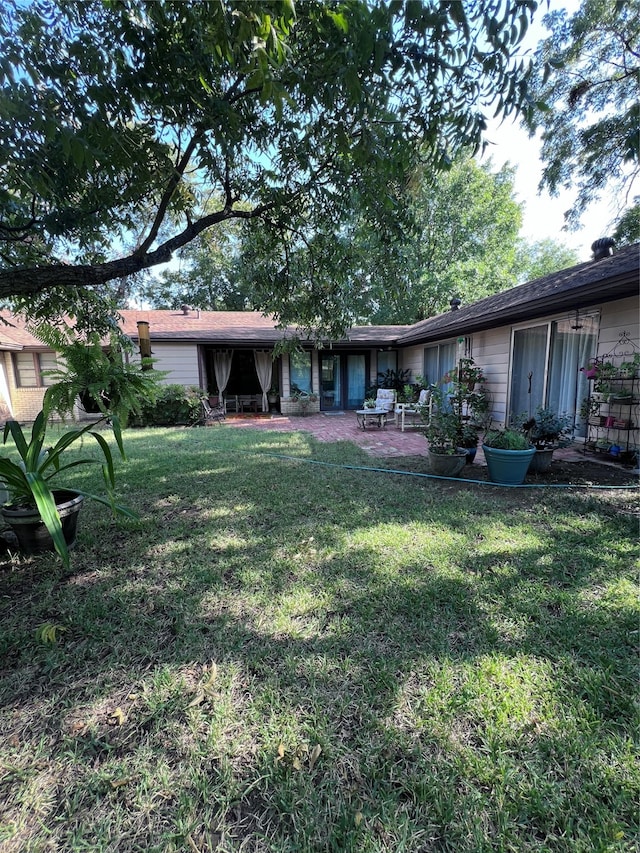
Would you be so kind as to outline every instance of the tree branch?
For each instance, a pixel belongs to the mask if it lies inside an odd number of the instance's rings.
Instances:
[[[157,247],[154,251],[142,254],[139,249],[125,257],[95,265],[72,265],[58,264],[45,267],[31,267],[0,271],[0,298],[29,294],[35,294],[52,287],[89,287],[101,285],[118,278],[124,277],[160,264],[169,262],[174,252],[191,241],[206,229],[226,220],[236,218],[249,220],[262,217],[276,206],[275,202],[270,204],[261,205],[249,211],[224,209],[208,215],[190,224],[181,232]]]
[[[147,237],[136,250],[134,256],[144,256],[149,248],[155,240],[166,215],[170,202],[187,167],[192,154],[196,146],[203,135],[203,131],[197,131],[188,144],[173,173],[163,194],[151,228]]]

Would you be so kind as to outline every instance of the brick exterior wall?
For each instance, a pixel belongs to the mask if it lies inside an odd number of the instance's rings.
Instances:
[[[318,413],[320,410],[320,403],[319,399],[315,401],[310,401],[304,410],[299,401],[295,401],[288,398],[280,398],[280,410],[283,415],[301,415]]]

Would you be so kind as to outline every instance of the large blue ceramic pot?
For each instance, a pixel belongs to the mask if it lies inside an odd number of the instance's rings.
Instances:
[[[492,482],[507,485],[518,485],[523,483],[532,460],[536,452],[535,448],[524,450],[509,450],[494,448],[483,444],[483,450],[488,468],[489,478]]]

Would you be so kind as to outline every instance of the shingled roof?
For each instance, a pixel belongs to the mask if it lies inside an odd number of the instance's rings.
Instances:
[[[237,347],[248,346],[273,345],[286,334],[290,336],[295,334],[295,329],[289,328],[285,330],[276,328],[274,319],[256,312],[244,311],[202,311],[198,309],[179,310],[124,310],[120,312],[123,319],[121,326],[125,334],[133,339],[137,339],[137,322],[148,321],[150,334],[153,341],[195,342]],[[353,327],[344,340],[333,342],[343,346],[362,346],[390,345],[411,326],[371,326]]]
[[[344,340],[334,341],[333,345],[348,348],[403,346],[430,342],[524,321],[562,311],[571,311],[638,294],[640,282],[640,243],[622,248],[610,257],[577,265],[483,299],[463,307],[412,325],[360,326],[351,328]],[[183,310],[141,310],[121,310],[123,332],[134,340],[138,337],[137,322],[148,321],[152,341],[204,343],[237,348],[244,347],[272,346],[286,334],[295,335],[295,329],[277,329],[274,318],[255,312]],[[42,344],[26,329],[24,319],[6,314],[11,325],[0,324],[0,349],[42,348]]]
[[[551,314],[559,311],[579,309],[631,296],[637,295],[640,283],[640,243],[622,248],[610,257],[580,264],[485,298],[466,306],[412,325],[407,332],[399,336],[396,343],[400,345],[423,343],[480,331]]]

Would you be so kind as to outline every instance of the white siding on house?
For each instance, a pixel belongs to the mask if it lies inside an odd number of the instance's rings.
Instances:
[[[411,382],[415,382],[418,375],[422,375],[424,371],[424,345],[414,346],[399,351],[398,360],[398,367],[402,370],[411,370]]]
[[[476,333],[471,340],[471,355],[477,364],[481,366],[487,380],[486,389],[491,397],[492,411],[494,426],[504,426],[506,418],[509,377],[511,326],[504,326],[497,329]]]
[[[178,384],[200,386],[200,379],[198,365],[198,349],[196,344],[188,343],[183,344],[159,343],[152,340],[152,357],[154,361],[153,369],[167,373],[162,380],[162,384]]]
[[[486,387],[491,396],[494,425],[504,426],[506,420],[509,391],[512,330],[567,318],[567,312],[538,318],[513,326],[509,325],[473,334],[470,353],[478,365],[482,367],[487,379]],[[638,346],[640,342],[640,298],[634,297],[584,309],[589,314],[600,313],[601,317],[599,331],[598,355],[602,356],[612,351],[624,332]],[[412,377],[423,371],[424,345],[418,345],[400,351],[399,363],[403,369],[412,369]]]
[[[606,355],[615,349],[614,348],[624,332],[638,346],[640,342],[640,298],[633,297],[603,305],[601,309],[601,318],[598,348],[598,356]]]

